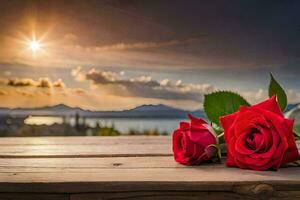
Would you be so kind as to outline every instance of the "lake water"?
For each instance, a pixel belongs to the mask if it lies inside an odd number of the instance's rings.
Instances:
[[[157,129],[161,132],[165,131],[169,133],[172,133],[174,129],[175,129],[179,126],[179,122],[183,120],[184,119],[142,119],[122,118],[87,118],[85,122],[88,126],[95,127],[97,123],[97,122],[102,126],[110,126],[114,125],[115,128],[121,132],[127,132],[131,129],[142,131],[145,130],[153,129]],[[55,123],[62,124],[63,122],[63,118],[61,117],[38,116],[31,116],[26,119],[25,118],[25,123],[31,125],[51,125]],[[68,123],[72,125],[76,124],[75,123],[75,119],[74,118],[70,118]]]

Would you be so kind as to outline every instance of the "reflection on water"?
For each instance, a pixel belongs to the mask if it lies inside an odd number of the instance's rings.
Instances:
[[[57,124],[61,124],[63,123],[63,119],[60,117],[56,117],[40,116],[30,116],[24,120],[24,123],[30,125],[51,125],[57,123]]]
[[[85,118],[85,124],[91,127],[95,127],[97,123],[102,126],[114,126],[118,131],[123,132],[127,132],[131,129],[138,130],[138,131],[158,129],[158,131],[171,133],[175,129],[177,128],[179,123],[183,119],[143,119],[123,118]],[[66,120],[61,117],[36,116],[31,116],[25,119],[25,123],[31,125],[51,125],[56,123],[61,124]],[[73,117],[67,120],[71,125],[75,125],[75,118]]]

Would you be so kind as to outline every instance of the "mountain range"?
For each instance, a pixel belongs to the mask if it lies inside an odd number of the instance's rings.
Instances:
[[[39,108],[16,108],[12,109],[4,108],[0,108],[0,115],[5,115],[18,116],[22,117],[31,115],[34,116],[74,116],[77,112],[81,116],[85,117],[96,118],[157,118],[186,118],[188,114],[192,114],[194,116],[201,117],[205,117],[205,113],[200,109],[195,111],[189,111],[178,109],[168,106],[162,104],[154,105],[142,105],[131,109],[119,111],[95,111],[87,110],[77,107],[71,107],[64,104],[57,104],[59,105],[41,107]]]
[[[93,111],[84,109],[77,107],[71,107],[64,104],[58,104],[53,106],[48,106],[36,108],[16,108],[12,109],[6,108],[0,108],[0,115],[7,115],[23,117],[31,115],[32,116],[75,116],[77,112],[81,117],[98,118],[186,118],[188,114],[190,114],[197,117],[206,118],[204,111],[200,109],[193,111],[188,111],[171,107],[166,105],[161,104],[155,105],[142,105],[131,109],[119,111]],[[295,104],[290,104],[287,106],[286,113],[292,112],[294,110],[300,107],[300,103]]]

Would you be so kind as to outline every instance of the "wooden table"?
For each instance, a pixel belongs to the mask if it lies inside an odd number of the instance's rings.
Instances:
[[[171,149],[171,138],[167,136],[121,136],[119,137],[52,137],[30,138],[0,138],[0,199],[18,200],[22,199],[49,200],[71,200],[122,199],[211,199],[269,199],[300,199],[300,167],[281,168],[278,172],[271,171],[261,172],[224,167],[224,164],[208,164],[190,167],[179,165],[173,159]]]

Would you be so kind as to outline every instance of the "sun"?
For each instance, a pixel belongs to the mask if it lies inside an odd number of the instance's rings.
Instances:
[[[39,41],[33,40],[29,42],[29,48],[31,49],[33,53],[37,52],[40,48],[41,46]]]
[[[16,54],[24,56],[29,59],[35,59],[40,58],[38,59],[49,57],[53,50],[53,47],[55,47],[56,42],[49,40],[49,35],[51,27],[50,26],[49,30],[45,30],[45,32],[41,32],[41,30],[38,35],[36,30],[35,23],[30,23],[29,26],[32,27],[26,31],[28,32],[19,31],[17,32],[15,37],[9,37],[9,38],[14,44],[15,45],[20,47],[21,48],[16,48]]]

